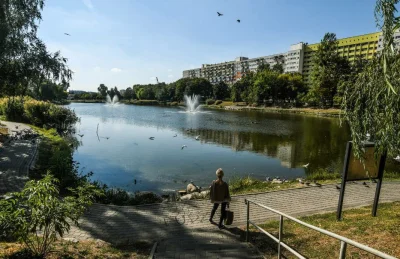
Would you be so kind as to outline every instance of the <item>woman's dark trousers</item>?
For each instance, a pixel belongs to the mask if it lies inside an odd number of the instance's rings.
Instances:
[[[222,224],[223,220],[226,216],[226,208],[227,204],[228,203],[224,202],[222,203],[221,204],[221,214],[219,224],[219,225],[217,226],[222,227]],[[219,203],[214,203],[211,213],[210,217],[210,221],[212,221],[214,215],[219,206]]]

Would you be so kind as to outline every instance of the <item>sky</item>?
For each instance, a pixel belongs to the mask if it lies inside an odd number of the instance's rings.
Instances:
[[[218,63],[232,60],[240,56],[251,58],[285,52],[289,50],[291,44],[301,42],[318,43],[326,32],[333,32],[340,38],[364,34],[377,31],[374,16],[375,0],[151,0],[47,0],[43,11],[38,34],[44,41],[50,51],[60,51],[68,60],[69,67],[74,71],[73,79],[70,83],[70,89],[76,90],[95,91],[102,82],[109,87],[117,86],[121,90],[136,84],[156,83],[156,77],[162,82],[173,82],[182,77],[182,71],[199,67],[203,64]],[[218,18],[217,11],[224,14]]]

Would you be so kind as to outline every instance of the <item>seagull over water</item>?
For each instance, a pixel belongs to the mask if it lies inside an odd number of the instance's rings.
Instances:
[[[194,138],[197,140],[201,139],[200,138],[200,135],[199,135]]]
[[[186,146],[187,147],[186,145],[182,145],[181,149],[183,150]]]
[[[177,134],[176,134],[172,137],[177,137]]]

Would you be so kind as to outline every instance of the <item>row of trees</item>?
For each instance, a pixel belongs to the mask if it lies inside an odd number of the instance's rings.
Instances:
[[[283,59],[278,60],[272,68],[266,63],[260,64],[256,72],[246,71],[242,79],[229,86],[223,82],[213,85],[208,80],[201,78],[183,78],[169,84],[164,83],[141,85],[134,85],[130,87],[121,95],[116,87],[108,89],[103,83],[98,87],[99,95],[87,94],[80,97],[96,99],[104,98],[108,94],[112,97],[116,94],[119,98],[147,100],[157,100],[162,102],[173,101],[182,101],[185,94],[190,95],[195,94],[200,95],[205,99],[211,98],[221,100],[229,99],[235,102],[245,102],[251,104],[296,105],[300,103],[305,103],[311,106],[331,107],[340,105],[347,86],[353,84],[356,77],[367,63],[366,59],[358,58],[352,63],[338,53],[338,42],[334,33],[326,33],[313,56],[312,63],[311,80],[306,85],[301,74],[297,73],[284,73],[283,66]]]

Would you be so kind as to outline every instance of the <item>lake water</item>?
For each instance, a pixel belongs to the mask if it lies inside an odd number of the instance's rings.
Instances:
[[[131,191],[155,191],[160,193],[185,188],[189,181],[193,181],[200,186],[207,187],[215,177],[216,168],[223,168],[227,179],[237,176],[250,176],[260,179],[278,176],[286,178],[296,178],[321,170],[332,172],[340,172],[342,168],[346,143],[351,138],[347,126],[340,126],[340,120],[333,118],[323,118],[308,116],[257,112],[253,111],[241,112],[202,109],[199,113],[186,113],[183,108],[126,105],[108,106],[104,104],[95,104],[73,103],[69,107],[74,110],[81,119],[77,126],[77,133],[82,134],[81,143],[74,155],[75,160],[80,163],[80,168],[85,172],[94,171],[92,178],[113,187],[118,187]],[[309,164],[308,168],[303,168],[304,164]],[[98,124],[98,131],[99,138],[96,133]]]

